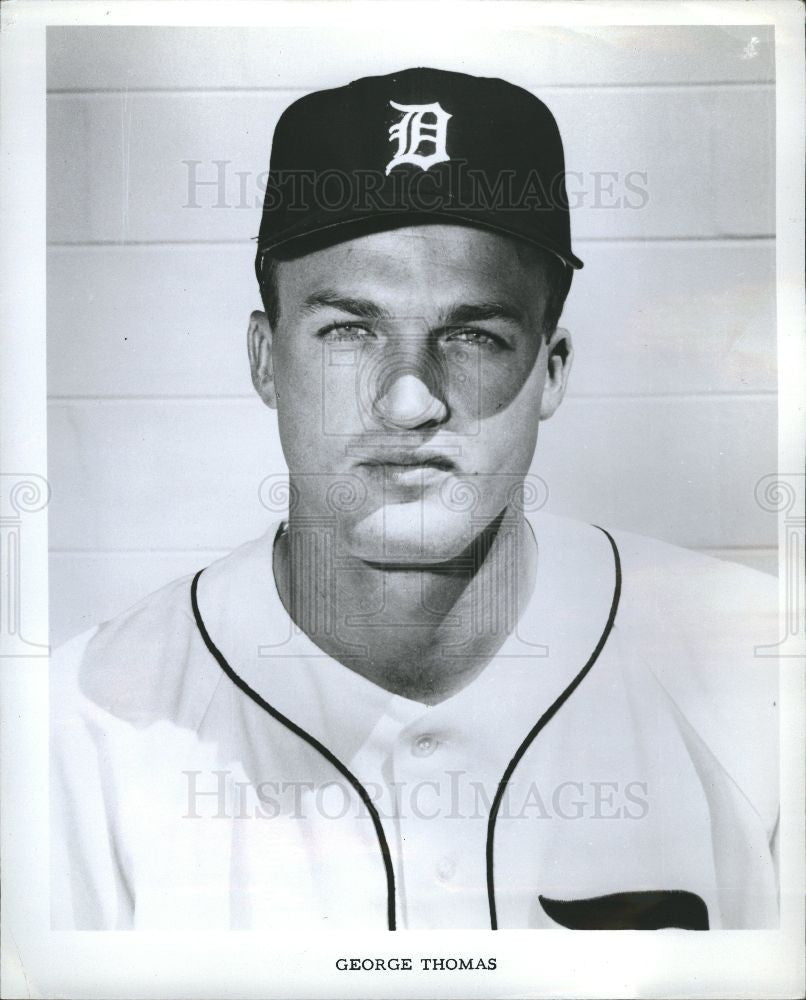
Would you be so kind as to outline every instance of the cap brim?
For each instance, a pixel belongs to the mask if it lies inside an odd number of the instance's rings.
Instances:
[[[332,222],[311,223],[310,217],[303,230],[282,235],[276,239],[258,239],[258,255],[270,253],[280,259],[292,259],[359,236],[401,227],[440,222],[446,222],[480,228],[516,239],[552,253],[573,269],[578,270],[584,266],[583,262],[569,250],[558,246],[556,242],[537,234],[529,234],[480,217],[451,212],[410,213],[405,212],[375,213]]]

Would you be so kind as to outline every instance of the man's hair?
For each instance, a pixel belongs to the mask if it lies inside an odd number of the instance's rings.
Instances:
[[[542,331],[546,339],[550,338],[557,327],[571,283],[573,271],[567,264],[554,254],[537,247],[530,247],[534,252],[545,276],[548,293],[543,315]],[[266,314],[272,328],[276,327],[280,313],[279,291],[277,277],[279,260],[267,254],[263,257],[260,278],[260,292]]]

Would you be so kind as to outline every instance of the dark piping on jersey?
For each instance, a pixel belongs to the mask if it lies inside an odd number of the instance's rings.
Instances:
[[[191,587],[191,603],[196,624],[207,647],[229,678],[249,697],[272,717],[315,749],[343,775],[354,789],[367,809],[372,820],[378,840],[386,874],[387,888],[387,917],[389,930],[396,930],[394,870],[388,845],[379,815],[366,789],[342,762],[326,747],[319,741],[281,713],[267,702],[236,673],[212,641],[206,629],[199,610],[197,599],[197,584],[203,570],[200,570],[194,578]]]
[[[615,568],[615,584],[611,606],[607,621],[598,642],[589,659],[577,675],[540,718],[521,744],[505,770],[493,801],[488,822],[486,850],[487,889],[491,929],[498,930],[494,882],[494,841],[495,827],[501,803],[508,784],[518,764],[536,737],[549,722],[573,693],[588,673],[598,658],[608,638],[614,623],[619,603],[621,591],[621,566],[619,553],[615,541],[607,531],[597,525],[609,540],[613,552]]]
[[[387,893],[387,922],[389,931],[396,931],[396,900],[394,870],[388,844],[380,817],[367,791],[347,767],[323,744],[267,702],[235,672],[209,635],[199,609],[197,597],[198,581],[204,570],[199,570],[193,579],[190,592],[193,615],[199,632],[207,648],[224,672],[237,687],[269,715],[317,751],[345,777],[366,807],[374,825],[385,870]],[[488,821],[486,850],[487,884],[491,929],[498,930],[494,882],[494,840],[495,826],[501,802],[507,786],[518,764],[535,738],[571,695],[590,670],[600,654],[613,627],[621,594],[621,567],[618,549],[611,535],[604,528],[599,528],[608,539],[613,551],[615,566],[615,585],[609,616],[595,649],[582,669],[532,728],[509,763],[499,783]]]

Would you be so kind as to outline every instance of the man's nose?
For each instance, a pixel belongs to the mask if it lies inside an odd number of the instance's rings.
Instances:
[[[403,370],[388,373],[387,377],[382,379],[374,405],[375,414],[384,425],[401,429],[408,429],[441,423],[446,419],[448,411],[439,389],[439,380],[408,367]]]

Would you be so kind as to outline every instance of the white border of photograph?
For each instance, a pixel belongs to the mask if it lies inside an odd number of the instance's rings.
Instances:
[[[355,933],[336,931],[305,937],[256,933],[51,932],[49,913],[47,655],[16,656],[9,646],[2,656],[2,995],[9,997],[468,997],[517,996],[540,997],[789,997],[803,994],[804,861],[803,810],[803,643],[784,659],[781,673],[782,775],[781,928],[776,931],[715,931],[708,934],[556,931]],[[0,319],[3,382],[0,440],[4,474],[47,479],[45,344],[45,34],[46,24],[376,25],[384,30],[439,31],[449,40],[452,24],[483,31],[486,25],[775,24],[776,32],[777,220],[779,404],[779,475],[802,495],[804,384],[803,314],[803,7],[798,2],[594,3],[326,3],[62,2],[19,2],[3,4],[0,73],[0,216],[2,276]],[[48,632],[47,514],[46,509],[26,522],[20,591],[27,641],[45,643]],[[337,956],[409,956],[415,959],[434,955],[497,956],[496,972],[450,973],[337,973]],[[791,551],[784,543],[792,530],[785,509],[780,512],[781,635],[785,635]]]

